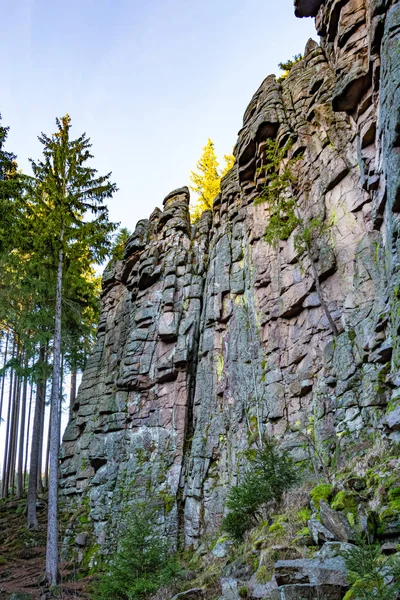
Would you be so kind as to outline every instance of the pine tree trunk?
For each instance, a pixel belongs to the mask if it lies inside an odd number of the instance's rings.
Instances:
[[[62,355],[61,359],[60,380],[60,388],[59,409],[59,430],[58,434],[59,438],[59,447],[61,443],[61,425],[62,411],[63,393],[63,389],[64,367],[64,355]]]
[[[26,484],[27,470],[28,455],[29,447],[29,437],[31,426],[32,403],[33,397],[33,383],[31,380],[30,387],[30,391],[29,408],[27,424],[26,437],[25,455],[24,464],[24,470],[23,483],[25,488]]]
[[[8,404],[7,417],[6,422],[7,422],[5,443],[4,456],[3,468],[2,477],[2,498],[8,497],[8,460],[10,440],[11,418],[12,399],[13,383],[14,372],[12,368],[10,374],[9,393]],[[11,358],[13,358],[15,353],[15,340],[13,340],[13,346],[12,351]]]
[[[49,475],[49,466],[50,448],[51,432],[52,416],[52,412],[53,408],[51,404],[50,408],[50,412],[48,426],[47,437],[45,460],[44,476],[43,481],[43,485],[44,489],[48,489]]]
[[[41,415],[40,430],[40,442],[38,460],[38,464],[39,466],[37,474],[37,494],[43,493],[44,489],[42,478],[43,455],[44,439],[44,429],[45,421],[46,403],[47,379],[44,384],[43,393],[43,410]],[[46,349],[46,358],[47,356],[47,347]],[[47,479],[47,475],[45,475],[46,481]]]
[[[6,443],[7,450],[6,455],[6,469],[3,483],[4,485],[4,497],[8,497],[9,494],[13,495],[14,476],[15,466],[15,446],[17,433],[18,415],[18,397],[19,381],[18,370],[13,370],[13,376],[10,381],[10,393],[9,397],[10,407],[9,415],[8,440]],[[17,347],[17,363],[19,356],[19,351]],[[15,348],[18,345],[16,341]]]
[[[8,474],[8,479],[6,482],[12,496],[14,493],[15,474],[16,460],[16,450],[18,431],[19,412],[20,390],[20,376],[16,371],[14,378],[13,406],[11,422],[10,441],[9,449],[8,468],[7,470]]]
[[[37,486],[38,472],[40,472],[40,465],[39,461],[40,453],[40,448],[42,444],[42,430],[41,425],[44,412],[46,385],[46,379],[40,379],[37,384],[36,391],[36,397],[32,437],[30,460],[28,491],[28,529],[37,529],[38,525],[36,512]],[[45,361],[45,347],[41,344],[39,356],[39,361],[42,365]]]
[[[21,409],[20,426],[19,441],[18,458],[17,481],[17,498],[21,498],[23,494],[23,471],[25,435],[25,418],[26,414],[27,394],[28,376],[27,378],[28,358],[26,354],[25,361],[25,373],[23,386],[22,401]]]
[[[1,427],[2,410],[3,406],[4,390],[6,375],[5,371],[2,377],[1,391],[0,400],[0,425]],[[3,370],[7,362],[7,357],[9,338],[9,332],[7,332],[6,338],[6,342],[4,355],[3,368]]]
[[[46,579],[51,586],[57,584],[58,572],[58,477],[59,451],[59,413],[60,391],[61,327],[62,303],[63,250],[61,246],[58,259],[56,298],[55,325],[53,362],[53,375],[51,405],[51,427],[50,450],[50,463],[48,497],[48,522],[46,556]],[[63,234],[61,234],[61,245],[63,242]]]

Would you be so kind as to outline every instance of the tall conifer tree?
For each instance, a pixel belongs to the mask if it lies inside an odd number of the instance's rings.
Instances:
[[[90,152],[91,144],[85,133],[75,140],[70,139],[71,120],[68,114],[60,119],[56,119],[57,132],[49,137],[42,133],[38,140],[43,144],[43,159],[38,161],[30,160],[35,180],[29,191],[39,210],[42,228],[41,243],[41,251],[45,254],[51,250],[51,258],[55,274],[55,309],[53,351],[53,367],[51,405],[50,473],[49,478],[48,520],[46,564],[46,578],[51,587],[56,585],[58,573],[58,543],[57,502],[58,488],[59,414],[61,355],[61,336],[63,301],[63,281],[66,265],[73,259],[77,265],[80,259],[100,263],[108,253],[111,243],[111,235],[117,226],[109,221],[107,207],[103,202],[112,196],[117,189],[116,184],[110,181],[111,173],[99,177],[95,169],[87,165],[87,161],[93,157]]]
[[[15,229],[13,226],[16,214],[16,202],[21,195],[23,177],[18,173],[16,158],[14,153],[6,151],[4,147],[9,131],[9,127],[5,127],[0,124],[0,253],[10,247],[11,239],[10,232]]]

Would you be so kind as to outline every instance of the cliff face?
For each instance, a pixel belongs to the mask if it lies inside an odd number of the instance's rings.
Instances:
[[[293,67],[287,79],[279,84],[273,75],[265,79],[248,106],[235,150],[236,164],[223,181],[212,215],[206,212],[196,225],[190,228],[187,187],[174,191],[164,201],[164,211],[155,210],[148,221],[140,221],[126,246],[124,260],[106,269],[103,280],[103,306],[96,349],[88,364],[62,446],[61,493],[72,503],[86,499],[95,544],[108,544],[122,514],[139,501],[157,497],[165,529],[172,539],[196,546],[202,535],[219,527],[228,486],[236,482],[244,450],[264,431],[280,440],[299,459],[306,456],[297,426],[312,416],[315,435],[328,443],[342,433],[348,445],[375,434],[399,441],[400,418],[399,335],[400,327],[399,219],[400,202],[400,4],[390,0],[296,0],[296,15],[315,17],[321,45],[309,40],[302,61]],[[266,140],[293,141],[290,156],[303,155],[296,165],[296,199],[303,218],[321,217],[326,225],[313,243],[311,260],[297,253],[293,235],[274,249],[262,239],[268,219],[268,205],[254,203],[263,189]],[[321,294],[339,333],[334,337],[321,301]],[[316,288],[316,272],[321,289]]]

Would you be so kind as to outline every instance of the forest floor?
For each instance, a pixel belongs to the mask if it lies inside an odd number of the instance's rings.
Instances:
[[[40,600],[43,592],[40,583],[45,570],[47,505],[45,501],[40,501],[38,512],[39,530],[30,532],[26,528],[26,500],[1,500],[0,505],[0,600],[8,600],[13,592],[29,594],[36,600]],[[87,600],[88,598],[84,590],[88,582],[83,579],[77,580],[73,569],[68,563],[60,566],[60,597],[64,600]]]

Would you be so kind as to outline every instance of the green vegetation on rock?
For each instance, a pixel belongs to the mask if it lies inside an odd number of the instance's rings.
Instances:
[[[345,595],[344,600],[395,600],[399,597],[400,589],[400,557],[398,553],[388,557],[384,555],[380,546],[376,544],[369,544],[363,539],[358,539],[358,545],[344,552],[343,553],[348,571],[348,580],[351,585],[351,589]]]
[[[154,516],[150,514],[142,507],[133,513],[121,537],[118,551],[112,558],[107,568],[93,585],[92,599],[97,600],[136,600],[144,598],[155,592],[163,585],[170,584],[179,572],[179,565],[175,557],[171,555],[165,538],[156,532]]]
[[[322,500],[328,503],[332,495],[333,490],[333,486],[330,484],[320,484],[313,489],[310,494],[313,501],[318,511],[320,506],[320,501]]]
[[[279,450],[271,440],[264,438],[262,448],[258,450],[253,450],[248,453],[249,465],[240,484],[231,488],[226,504],[229,511],[223,522],[223,528],[232,538],[240,540],[246,531],[257,524],[257,522],[262,516],[268,502],[272,500],[279,500],[284,492],[296,483],[297,479],[295,464],[287,453]]]

